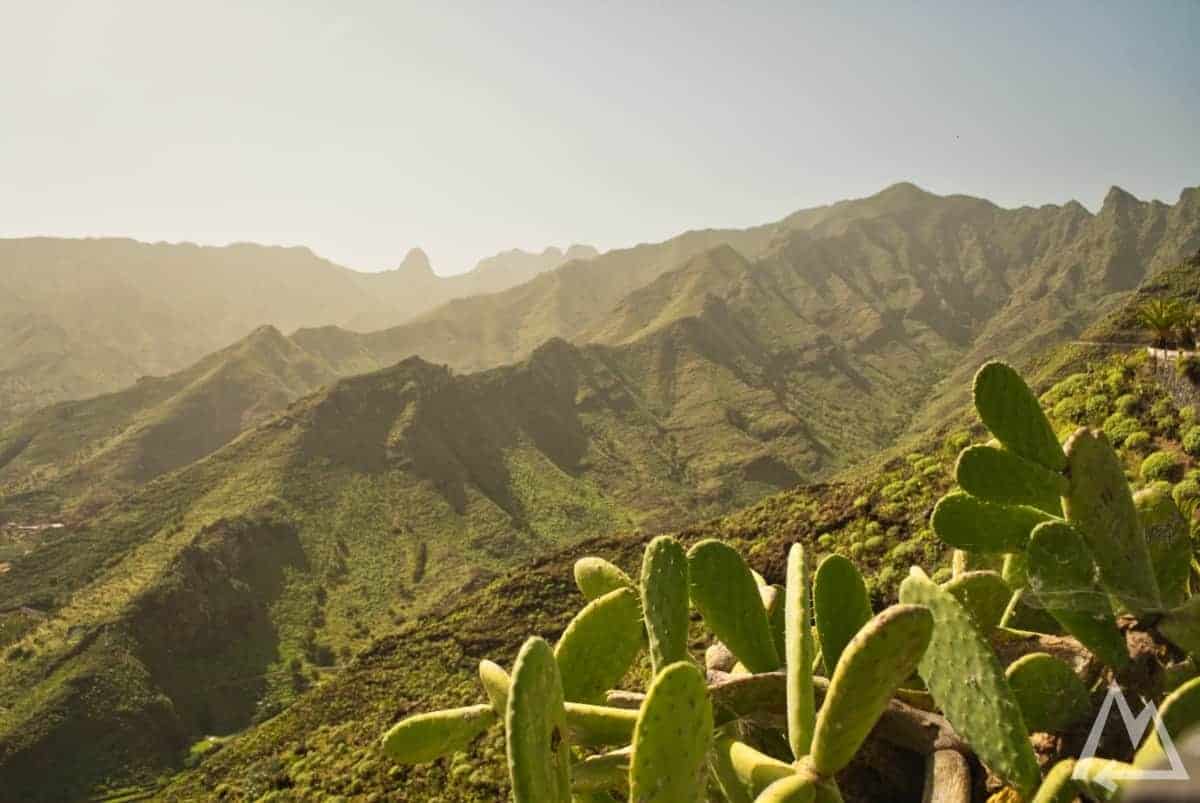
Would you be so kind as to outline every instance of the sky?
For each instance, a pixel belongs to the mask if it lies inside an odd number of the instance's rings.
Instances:
[[[1111,185],[1172,204],[1183,187],[1200,184],[1200,1],[947,3],[566,3],[232,2],[0,0],[0,236],[129,236],[146,241],[298,243],[348,267],[372,271],[396,266],[410,247],[422,246],[440,274],[456,273],[497,251],[585,242],[605,249],[664,239],[690,228],[755,225],[799,209],[866,195],[905,179],[937,193],[970,193],[1010,207],[1077,200],[1095,210]]]

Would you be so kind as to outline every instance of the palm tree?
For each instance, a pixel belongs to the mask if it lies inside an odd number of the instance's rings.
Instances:
[[[1166,348],[1171,340],[1176,327],[1187,320],[1187,312],[1183,304],[1175,299],[1153,299],[1144,303],[1137,309],[1136,318],[1138,323],[1151,331],[1154,337],[1154,345],[1159,348]]]

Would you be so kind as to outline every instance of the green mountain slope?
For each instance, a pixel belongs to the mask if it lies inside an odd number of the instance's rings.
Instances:
[[[341,795],[353,800],[398,794],[417,800],[484,801],[503,799],[508,789],[500,727],[492,729],[464,753],[421,767],[396,766],[380,753],[378,738],[392,723],[416,712],[467,704],[483,698],[475,671],[482,657],[510,665],[520,643],[532,633],[554,640],[582,601],[571,580],[572,561],[585,554],[602,555],[636,575],[646,536],[627,534],[596,538],[507,573],[380,639],[335,677],[317,687],[278,717],[232,739],[158,793],[166,800],[197,800],[216,795],[232,800],[253,800],[272,793],[295,797]],[[847,481],[796,489],[766,499],[746,509],[681,531],[685,545],[709,537],[723,538],[745,552],[769,582],[782,582],[788,545],[800,540],[815,559],[834,552],[852,558],[864,571],[876,608],[894,600],[896,586],[914,563],[940,578],[948,576],[946,548],[928,531],[927,518],[933,502],[951,483],[951,466],[959,448],[987,435],[977,427],[944,437],[927,434],[907,453]],[[1144,458],[1154,450],[1173,457],[1175,492],[1197,494],[1198,462],[1180,449],[1181,422],[1194,421],[1200,392],[1194,385],[1184,393],[1138,348],[1078,359],[1078,346],[1065,346],[1044,357],[1059,368],[1044,373],[1038,388],[1061,438],[1082,424],[1109,427],[1116,413],[1146,436],[1135,443],[1114,435],[1129,475],[1138,487],[1151,481],[1138,473]],[[1168,272],[1165,279],[1174,289],[1196,291],[1195,266]],[[1093,335],[1112,334],[1116,316],[1090,330]],[[627,678],[633,687],[644,680],[644,665]],[[847,800],[875,799],[858,796],[848,789]],[[705,645],[691,644],[697,656]]]
[[[184,371],[161,378],[147,377],[123,391],[79,402],[64,402],[45,408],[0,431],[0,517],[23,519],[43,515],[83,517],[129,490],[171,470],[188,465],[226,444],[243,430],[286,406],[289,402],[336,378],[327,366],[305,353],[276,329],[264,326],[236,344],[209,356]]]
[[[591,258],[596,251],[586,246],[547,250],[539,255],[511,250],[481,261],[474,271],[446,278],[435,275],[424,256],[411,255],[398,269],[375,274],[352,271],[316,256],[307,249],[238,244],[225,247],[202,247],[189,244],[151,244],[122,239],[28,239],[0,239],[0,425],[47,404],[114,391],[144,376],[173,373],[268,323],[288,332],[302,326],[337,324],[365,331],[392,326],[456,297],[505,289],[570,260]]]

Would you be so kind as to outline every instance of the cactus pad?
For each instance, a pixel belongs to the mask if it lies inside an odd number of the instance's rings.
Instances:
[[[500,665],[485,659],[480,662],[479,673],[481,683],[493,708],[498,715],[503,716],[506,709],[510,683],[509,675]]]
[[[1087,543],[1098,567],[1100,583],[1119,603],[1135,615],[1160,609],[1161,602],[1150,554],[1141,530],[1131,494],[1119,459],[1102,432],[1082,428],[1067,441],[1069,489],[1063,500],[1067,519],[1075,524]]]
[[[1167,732],[1173,739],[1200,724],[1200,678],[1195,678],[1183,684],[1169,695],[1163,701],[1158,710],[1161,721]],[[1152,725],[1148,728],[1144,742],[1135,755],[1133,762],[1135,767],[1150,768],[1166,758],[1156,728]]]
[[[872,611],[868,594],[862,577],[852,562],[841,555],[833,554],[822,560],[815,573],[813,581],[813,604],[823,661],[829,673],[833,673],[844,648],[864,624],[871,619]]]
[[[667,667],[654,679],[639,713],[632,743],[633,753],[630,769],[630,803],[698,803],[704,799],[707,786],[707,755],[712,743],[713,716],[704,675],[693,663],[681,661]]]
[[[441,756],[463,750],[499,718],[490,705],[477,705],[467,707],[426,713],[407,718],[390,729],[382,738],[383,752],[398,763],[415,764],[432,761]]]
[[[1066,460],[1058,440],[1037,399],[1018,373],[1004,362],[994,361],[984,365],[976,374],[973,388],[975,405],[982,421],[1008,450],[1053,471],[1060,471],[1066,466]]]
[[[1118,629],[1107,596],[1095,586],[1093,561],[1089,550],[1075,527],[1063,521],[1045,522],[1034,529],[1026,555],[1029,586],[1036,598],[1065,629],[1109,666],[1123,668],[1129,661],[1125,638]]]
[[[1076,763],[1075,759],[1065,759],[1055,764],[1043,780],[1032,803],[1074,803],[1078,798],[1074,781],[1072,777]]]
[[[832,776],[849,763],[887,705],[895,691],[916,669],[933,634],[934,620],[928,608],[917,605],[906,604],[889,607],[867,623],[846,647],[834,673],[817,719],[813,738],[811,760],[814,768],[821,776]]]
[[[787,715],[789,744],[794,757],[799,758],[809,753],[815,724],[815,704],[812,667],[814,660],[815,646],[812,634],[808,562],[802,545],[793,543],[788,554],[785,600],[785,659],[787,678]]]
[[[1012,505],[1027,505],[1054,515],[1061,513],[1061,496],[1067,492],[1068,484],[1064,476],[1006,450],[984,445],[966,447],[960,454],[955,469],[956,480],[962,489],[975,497],[991,502]]]
[[[710,539],[694,545],[688,554],[690,597],[709,628],[752,673],[775,671],[781,665],[766,612],[761,601],[757,583],[739,552],[721,541]]]
[[[999,625],[1012,596],[1012,592],[999,573],[992,571],[976,571],[962,573],[944,585],[945,590],[949,591],[972,616],[981,634],[987,636]]]
[[[941,498],[935,507],[931,519],[931,526],[938,538],[949,545],[969,552],[990,554],[1017,552],[1024,549],[1033,527],[1042,522],[1051,519],[1050,515],[1033,507],[992,503],[960,491],[954,491]]]
[[[567,727],[572,744],[587,747],[598,747],[626,745],[630,742],[637,719],[637,711],[603,706],[567,702],[565,706]]]
[[[633,583],[629,576],[620,568],[608,561],[598,557],[587,556],[579,559],[574,565],[573,573],[576,584],[582,595],[590,601],[624,587],[633,588]]]
[[[755,799],[755,803],[813,803],[815,796],[815,789],[818,778],[812,773],[795,773],[789,776],[776,781],[768,787]]]
[[[642,645],[641,611],[635,594],[631,588],[621,588],[588,603],[567,626],[555,648],[565,696],[568,701],[590,703],[603,701],[607,690],[617,685],[628,670]]]
[[[779,779],[789,777],[795,774],[795,767],[765,754],[741,742],[730,739],[722,739],[717,748],[728,756],[729,762],[738,778],[751,795],[756,796]]]
[[[955,730],[969,742],[980,758],[993,772],[1026,796],[1034,790],[1040,777],[1039,769],[1018,704],[1006,681],[1001,667],[990,646],[977,631],[971,616],[950,593],[937,586],[919,569],[915,567],[900,586],[901,603],[927,606],[931,610],[935,625],[932,639],[918,667],[921,678]]]
[[[675,538],[668,536],[657,536],[645,549],[641,574],[641,599],[653,671],[657,673],[670,664],[687,659],[689,613],[688,562],[686,552]]]
[[[1181,604],[1188,598],[1188,583],[1191,566],[1192,549],[1189,524],[1172,497],[1169,486],[1157,484],[1134,494],[1134,503],[1141,529],[1149,551],[1163,606],[1170,608]]]
[[[1172,642],[1193,656],[1200,656],[1200,596],[1194,596],[1182,605],[1167,612],[1157,626],[1158,630]]]
[[[1031,731],[1058,732],[1066,729],[1088,713],[1090,704],[1088,691],[1083,682],[1066,663],[1046,653],[1028,653],[1007,667],[1006,675],[1009,685],[1020,706],[1025,723]]]
[[[506,713],[507,756],[514,803],[570,803],[570,757],[563,692],[557,663],[551,647],[542,638],[532,637],[524,643],[515,662]]]

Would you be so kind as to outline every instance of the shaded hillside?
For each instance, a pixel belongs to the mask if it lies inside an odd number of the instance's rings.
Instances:
[[[594,256],[594,250],[582,245],[531,254],[513,250],[482,261],[474,271],[448,278],[437,277],[427,265],[408,260],[400,269],[379,274],[358,273],[320,258],[307,249],[238,244],[225,247],[203,247],[190,244],[143,243],[125,239],[0,239],[0,426],[19,415],[56,402],[114,391],[146,375],[169,374],[240,338],[261,325],[273,325],[287,332],[302,326],[336,324],[366,331],[395,325],[450,299],[505,289],[570,260]]]
[[[602,555],[636,577],[646,536],[626,534],[593,539],[510,572],[382,638],[358,656],[341,674],[310,692],[280,716],[232,739],[158,793],[164,800],[199,800],[218,794],[229,800],[255,800],[274,791],[298,797],[338,794],[354,801],[401,793],[409,798],[478,803],[506,798],[508,790],[502,731],[497,725],[463,753],[422,766],[398,766],[381,755],[378,738],[391,724],[414,713],[473,703],[484,699],[477,676],[478,662],[485,657],[509,667],[522,640],[533,634],[554,641],[583,601],[571,580],[573,560],[585,554]],[[951,483],[952,464],[959,449],[988,435],[975,424],[972,429],[921,438],[910,450],[847,482],[807,487],[772,496],[747,509],[681,531],[685,545],[714,536],[736,545],[769,582],[783,582],[788,545],[801,541],[816,562],[829,553],[845,555],[862,568],[876,609],[890,603],[909,565],[921,565],[938,579],[949,577],[947,548],[932,535],[926,522],[934,501]],[[1061,438],[1085,423],[1109,430],[1136,488],[1162,477],[1147,475],[1142,461],[1152,453],[1170,456],[1177,470],[1170,478],[1174,494],[1200,500],[1200,465],[1181,450],[1180,435],[1196,417],[1195,400],[1179,406],[1144,352],[1136,349],[1078,362],[1046,377],[1042,399]],[[631,689],[645,681],[645,666],[639,666],[625,679]],[[693,639],[691,653],[701,655],[706,643]]]
[[[66,504],[78,508],[68,515],[84,516],[128,490],[169,471],[185,466],[225,445],[246,428],[284,408],[291,401],[336,378],[330,370],[271,327],[262,327],[240,342],[207,357],[184,371],[164,377],[146,377],[124,391],[91,399],[55,404],[0,430],[0,516],[27,518],[37,511],[58,515]]]

